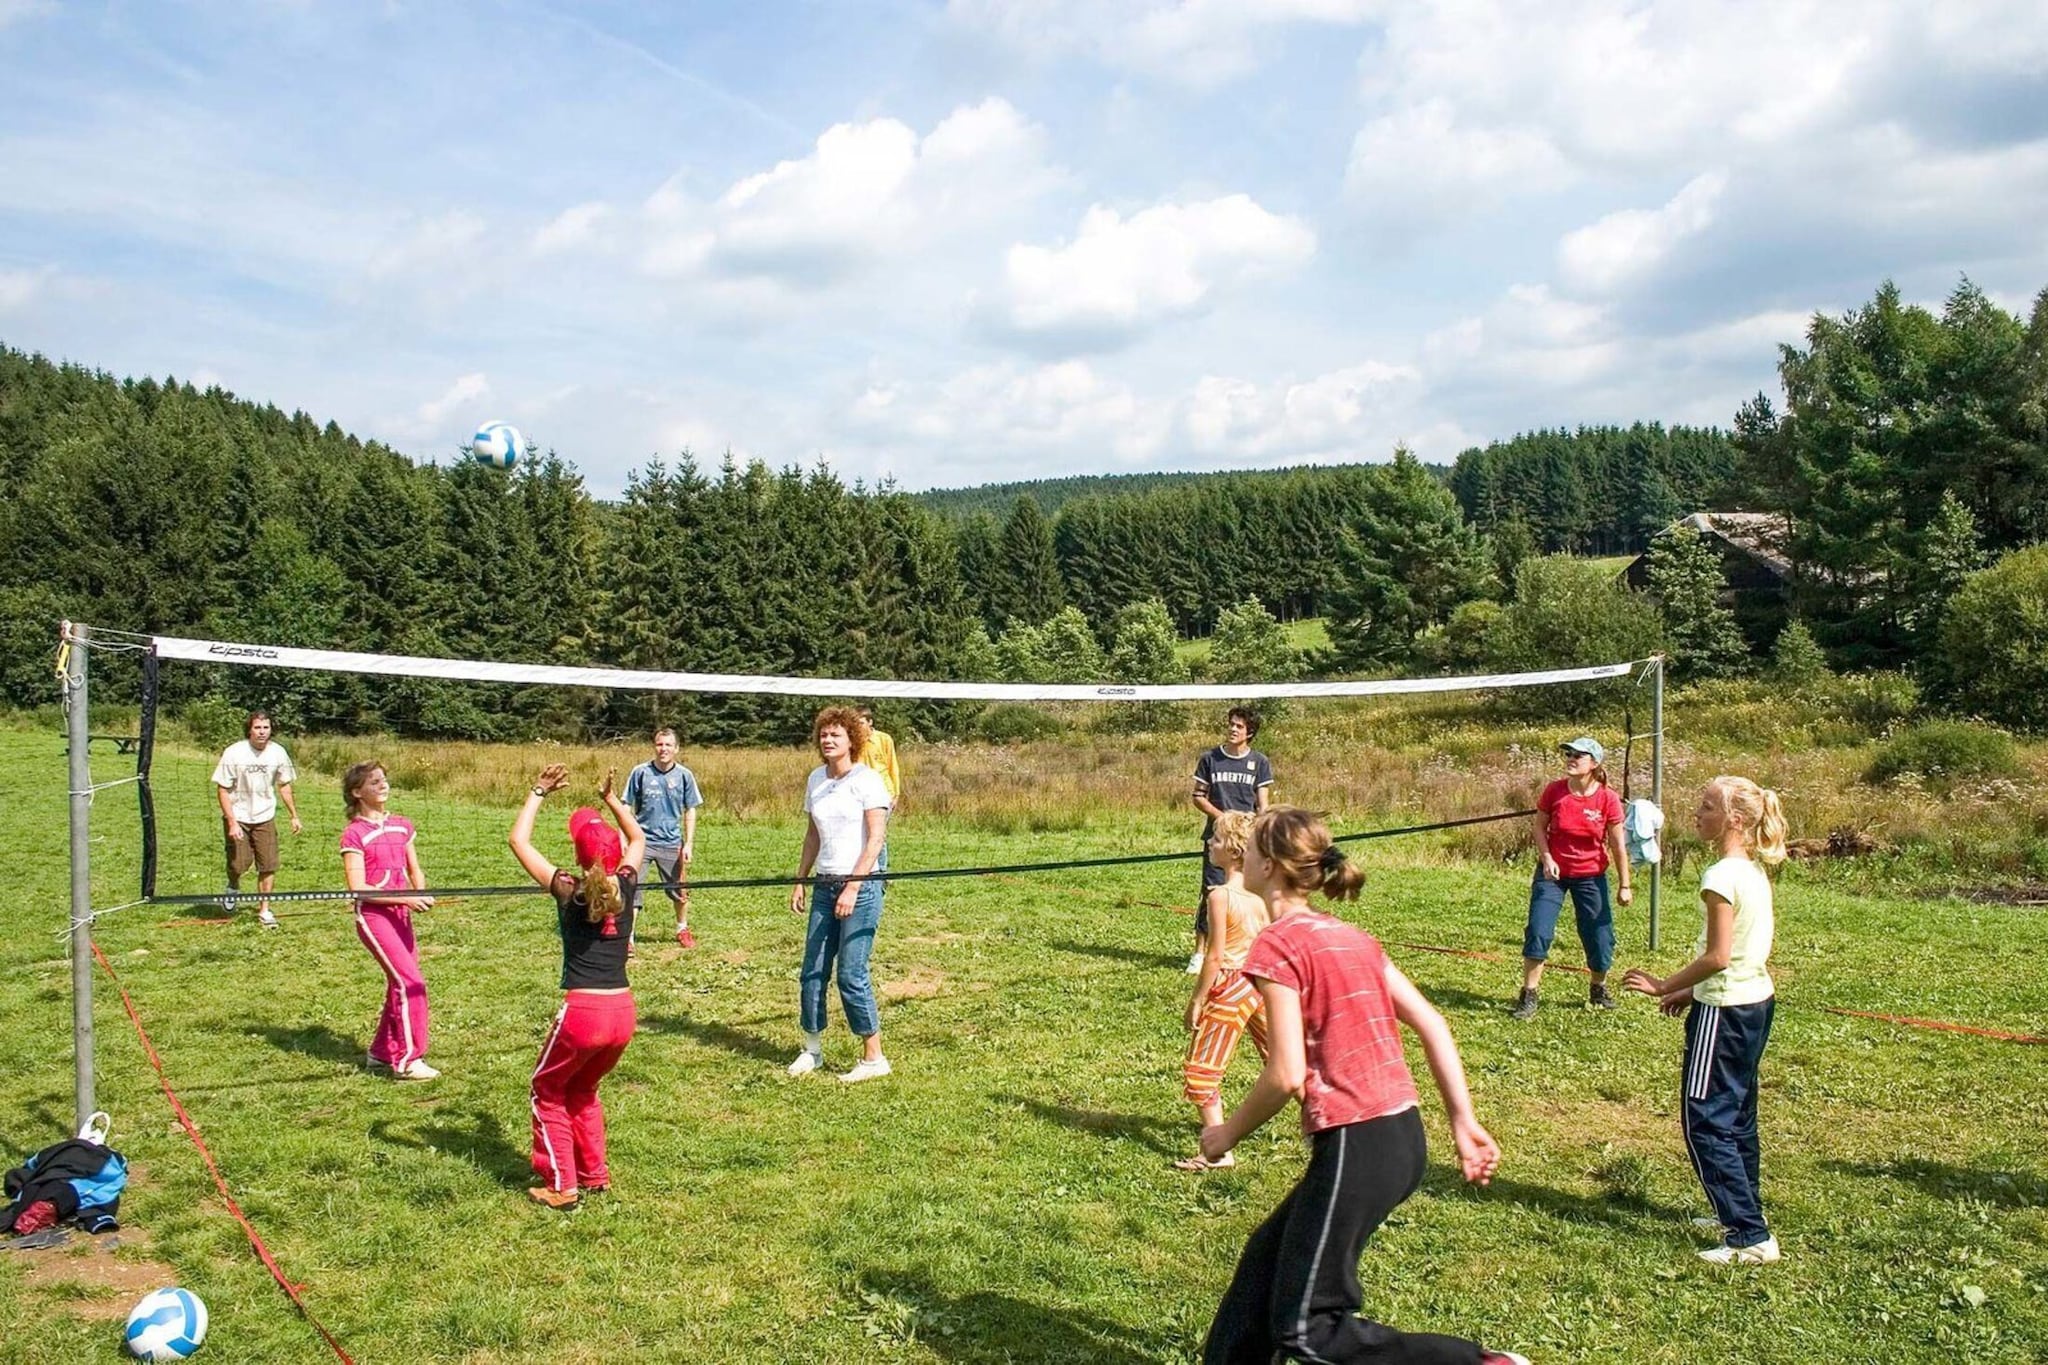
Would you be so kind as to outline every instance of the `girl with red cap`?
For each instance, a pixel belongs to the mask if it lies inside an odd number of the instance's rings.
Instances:
[[[636,1024],[635,1006],[625,974],[646,840],[639,824],[614,791],[615,771],[608,771],[599,795],[619,823],[616,831],[594,807],[579,807],[567,821],[580,875],[554,866],[532,843],[533,823],[546,797],[567,784],[566,766],[554,763],[538,774],[507,839],[524,870],[554,896],[563,951],[562,987],[566,996],[544,1045],[532,1079],[533,1168],[546,1183],[527,1192],[537,1202],[562,1211],[577,1207],[582,1193],[609,1190],[603,1109],[596,1090],[630,1043]]]

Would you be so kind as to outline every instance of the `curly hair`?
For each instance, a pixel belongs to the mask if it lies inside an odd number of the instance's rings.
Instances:
[[[1251,813],[1240,811],[1226,811],[1214,818],[1213,839],[1236,861],[1241,863],[1248,842],[1251,836],[1253,817]]]
[[[837,727],[844,731],[849,741],[849,752],[856,757],[865,750],[871,731],[871,726],[854,707],[842,705],[822,707],[816,714],[810,737],[814,745],[826,729]]]

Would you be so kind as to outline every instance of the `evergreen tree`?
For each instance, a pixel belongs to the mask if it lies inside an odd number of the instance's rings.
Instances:
[[[1013,618],[1035,625],[1047,621],[1061,608],[1064,597],[1051,529],[1034,499],[1024,495],[1016,500],[1002,528],[997,563],[992,567],[988,595],[990,612],[1006,620]]]
[[[1782,629],[1773,647],[1771,673],[1774,680],[1793,686],[1804,686],[1826,678],[1829,673],[1825,656],[1812,634],[1800,620],[1792,618]]]
[[[1454,495],[1430,476],[1404,447],[1384,473],[1352,538],[1343,549],[1331,602],[1330,633],[1338,666],[1355,670],[1409,659],[1418,633],[1442,622],[1459,603],[1484,595],[1492,583],[1492,552],[1474,529],[1464,523]]]
[[[1748,661],[1747,646],[1723,597],[1728,588],[1720,554],[1689,526],[1683,526],[1657,540],[1649,549],[1647,564],[1650,590],[1661,612],[1674,677],[1689,680],[1730,675],[1743,671]]]

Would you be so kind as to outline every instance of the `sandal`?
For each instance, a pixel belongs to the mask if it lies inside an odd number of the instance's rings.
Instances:
[[[1175,1169],[1187,1172],[1199,1172],[1230,1169],[1236,1165],[1234,1155],[1227,1155],[1218,1161],[1211,1161],[1198,1154],[1194,1156],[1178,1160],[1173,1163]]]

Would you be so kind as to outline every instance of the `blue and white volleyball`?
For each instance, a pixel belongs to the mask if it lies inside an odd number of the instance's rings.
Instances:
[[[205,1337],[208,1323],[207,1308],[197,1296],[182,1288],[165,1288],[152,1291],[136,1305],[127,1319],[125,1341],[128,1350],[141,1360],[155,1362],[184,1360],[199,1348]]]
[[[481,425],[473,435],[471,448],[473,457],[478,461],[499,469],[510,469],[522,455],[525,449],[523,435],[511,424],[501,421],[489,421]]]

